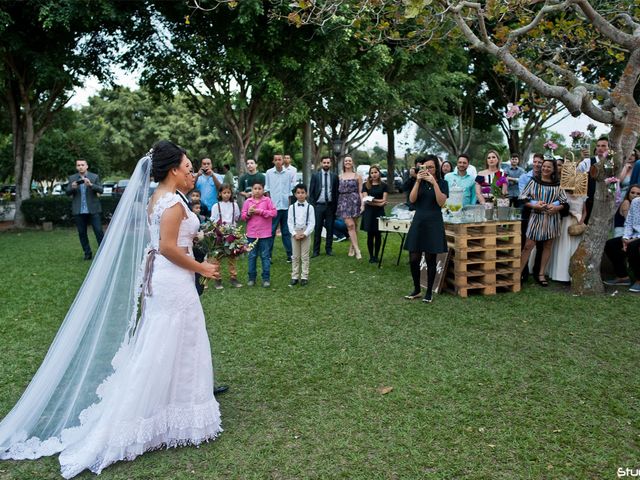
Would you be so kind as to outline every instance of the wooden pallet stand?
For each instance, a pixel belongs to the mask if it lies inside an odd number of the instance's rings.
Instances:
[[[491,222],[464,224],[445,224],[445,231],[450,253],[450,260],[446,278],[447,289],[455,294],[466,298],[469,294],[494,295],[498,292],[520,292],[520,221],[498,221]]]

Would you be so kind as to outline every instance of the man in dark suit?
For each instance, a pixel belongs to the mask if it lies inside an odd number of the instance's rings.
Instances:
[[[75,161],[77,173],[69,177],[66,189],[66,193],[72,197],[72,212],[75,221],[84,255],[84,260],[91,260],[92,253],[87,234],[88,225],[91,224],[99,246],[103,237],[101,221],[101,216],[102,210],[98,195],[104,191],[98,175],[88,171],[88,165],[85,159],[79,159]]]
[[[315,222],[314,241],[312,257],[317,257],[320,251],[322,226],[326,228],[326,238],[325,251],[328,256],[333,255],[332,249],[333,237],[333,229],[335,214],[337,209],[338,191],[339,180],[337,175],[330,171],[332,162],[330,157],[323,157],[321,161],[321,170],[313,174],[311,178],[309,192],[309,202],[314,206],[315,212]]]

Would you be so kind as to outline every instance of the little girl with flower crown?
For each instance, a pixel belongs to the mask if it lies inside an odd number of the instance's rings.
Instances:
[[[236,202],[232,200],[232,190],[231,186],[227,184],[223,184],[220,188],[218,196],[219,202],[213,205],[211,209],[211,221],[235,226],[240,216],[241,212]],[[243,286],[237,280],[236,256],[227,256],[227,261],[231,286],[239,288]],[[220,271],[220,259],[216,257],[208,258],[208,262],[212,264],[216,269],[213,275],[215,289],[223,289]]]

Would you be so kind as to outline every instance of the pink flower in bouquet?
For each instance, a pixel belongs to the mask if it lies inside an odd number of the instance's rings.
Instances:
[[[543,147],[552,150],[556,150],[558,147],[558,145],[551,140],[547,140],[543,145]]]
[[[507,108],[506,117],[509,119],[513,118],[520,114],[521,112],[520,106],[516,104],[511,103],[507,103]]]
[[[235,235],[231,234],[230,234],[228,235],[227,235],[225,240],[226,240],[227,243],[233,243],[236,239]]]
[[[575,140],[576,139],[580,139],[585,137],[585,133],[581,131],[573,131],[570,133],[570,137]]]

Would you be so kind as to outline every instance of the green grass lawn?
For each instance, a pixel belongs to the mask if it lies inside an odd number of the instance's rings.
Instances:
[[[288,288],[290,266],[285,263],[281,241],[276,241],[271,288],[209,289],[202,298],[216,366],[217,382],[230,385],[230,391],[219,398],[225,432],[214,442],[199,447],[153,452],[109,467],[99,478],[110,479],[194,478],[283,479],[548,479],[615,479],[618,467],[640,468],[639,297],[626,292],[594,298],[574,298],[565,287],[526,285],[521,293],[463,299],[447,294],[437,296],[431,305],[401,299],[412,288],[405,255],[396,267],[397,239],[391,238],[383,268],[347,257],[347,242],[334,245],[335,257],[322,256],[312,260],[309,287]],[[0,233],[0,270],[3,276],[0,303],[0,418],[10,410],[40,364],[88,269],[74,229],[49,232]],[[0,478],[41,479],[60,477],[56,457],[34,461],[0,462]],[[242,282],[246,284],[246,261],[240,260]],[[384,395],[380,387],[394,388]],[[87,472],[78,478],[93,478]]]

